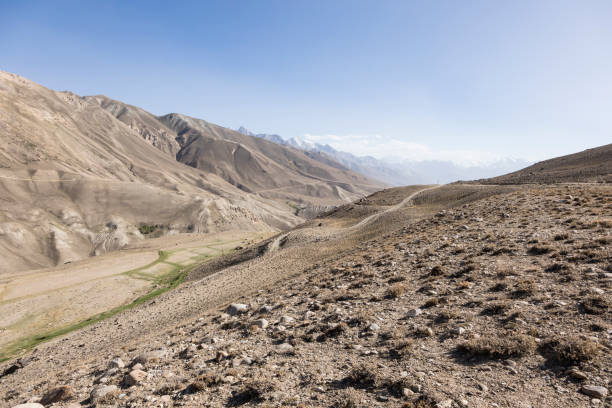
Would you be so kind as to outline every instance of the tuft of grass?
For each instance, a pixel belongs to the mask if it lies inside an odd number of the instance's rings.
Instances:
[[[496,359],[505,359],[513,357],[520,357],[530,353],[535,350],[536,344],[532,337],[522,334],[510,334],[500,333],[496,335],[492,334],[469,340],[458,345],[456,349],[457,352],[473,357],[482,357]]]
[[[364,363],[356,367],[354,367],[344,379],[344,382],[355,388],[367,388],[372,387],[376,385],[377,377],[375,366],[371,364]]]
[[[546,254],[552,251],[552,249],[548,246],[540,244],[541,245],[535,244],[537,245],[533,245],[528,249],[527,253],[530,255],[541,255]]]
[[[503,314],[510,309],[510,304],[507,302],[496,302],[488,305],[481,311],[482,316],[483,315],[499,315]]]
[[[601,296],[590,296],[584,300],[581,304],[582,311],[587,314],[597,315],[604,314],[609,310],[610,306],[609,301],[605,298]]]
[[[397,283],[395,284],[389,288],[386,294],[386,298],[391,299],[396,299],[400,297],[404,294],[406,293],[407,289],[405,285],[401,283]]]
[[[565,366],[578,365],[595,358],[598,354],[600,350],[599,346],[594,342],[590,340],[586,340],[576,337],[558,338],[551,339],[543,343],[539,347],[539,352],[551,362]]]

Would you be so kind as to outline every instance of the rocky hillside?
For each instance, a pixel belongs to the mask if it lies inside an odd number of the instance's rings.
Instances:
[[[612,373],[611,308],[612,265],[610,259],[612,216],[612,189],[607,185],[512,187],[454,185],[427,189],[386,190],[362,202],[364,217],[342,217],[336,213],[312,221],[253,249],[255,255],[200,274],[199,278],[137,308],[40,347],[20,359],[5,362],[0,380],[1,406],[14,407],[27,401],[42,406],[197,407],[257,406],[342,407],[558,407],[609,406]]]

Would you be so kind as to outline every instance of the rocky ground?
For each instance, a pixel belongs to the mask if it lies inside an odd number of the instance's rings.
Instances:
[[[319,236],[315,227],[277,241],[274,256],[229,268],[203,280],[193,282],[111,322],[103,323],[41,347],[32,354],[0,366],[0,406],[41,407],[115,406],[120,407],[215,407],[248,406],[273,407],[553,407],[612,406],[612,325],[611,316],[612,260],[612,188],[607,185],[571,185],[551,187],[526,187],[454,207],[450,199],[432,214],[398,209],[391,221],[381,216],[384,228],[365,225],[376,233],[348,236],[325,228],[328,219],[321,219]],[[211,291],[197,292],[218,280],[216,291],[242,279],[247,283],[215,301],[202,301]],[[155,328],[145,332],[138,324],[145,326],[148,315]],[[179,308],[191,308],[189,313],[176,314]],[[300,240],[308,242],[300,253]],[[465,202],[461,193],[455,202]]]

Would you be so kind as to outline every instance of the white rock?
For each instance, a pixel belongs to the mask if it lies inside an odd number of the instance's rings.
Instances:
[[[253,322],[254,325],[262,329],[263,329],[267,328],[269,324],[267,320],[262,318],[263,319],[259,319]]]
[[[280,319],[280,323],[284,325],[287,325],[292,323],[296,320],[292,317],[287,315],[283,315]]]
[[[109,366],[111,368],[116,368],[120,369],[125,367],[125,363],[123,362],[121,358],[114,358],[114,359],[110,361]]]
[[[246,313],[248,310],[248,305],[244,304],[236,303],[232,304],[230,304],[230,305],[227,309],[227,313],[232,316],[234,316],[242,313]]]
[[[369,325],[368,329],[371,331],[377,331],[381,328],[380,327],[378,324],[374,323],[373,323]]]
[[[44,408],[44,406],[38,403],[26,403],[24,404],[20,404],[13,407],[14,408]]]
[[[103,385],[95,388],[91,391],[90,396],[92,402],[95,403],[99,400],[104,398],[108,395],[113,394],[117,394],[119,390],[117,386],[115,385]]]

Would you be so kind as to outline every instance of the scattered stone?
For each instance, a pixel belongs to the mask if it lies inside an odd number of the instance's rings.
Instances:
[[[600,398],[600,399],[604,398],[608,395],[608,391],[607,388],[601,386],[591,385],[585,385],[581,387],[581,392],[589,396],[596,398]]]
[[[123,362],[121,358],[114,358],[114,359],[110,361],[109,366],[111,368],[116,368],[120,369],[125,367],[125,363]]]
[[[157,362],[163,359],[166,355],[166,350],[161,349],[159,350],[149,351],[138,356],[134,361],[135,364],[139,363],[144,364],[155,362]]]
[[[129,386],[133,386],[139,384],[147,377],[147,373],[141,370],[132,370],[130,373],[125,376],[124,380],[125,384]]]
[[[484,384],[482,383],[478,383],[478,388],[482,391],[486,393],[487,391],[488,393],[488,387]]]
[[[451,408],[453,404],[453,400],[452,399],[448,399],[437,403],[436,406],[436,408]]]
[[[287,315],[283,315],[282,317],[281,315],[280,322],[283,325],[293,324],[292,323],[296,320],[292,317]]]
[[[100,401],[108,400],[107,399],[112,396],[116,396],[119,392],[119,388],[115,385],[102,385],[93,389],[90,394],[90,399],[94,404]]]
[[[253,322],[253,324],[261,329],[265,329],[267,328],[269,324],[267,320],[262,318],[263,319],[259,319]]]
[[[571,378],[575,380],[582,381],[586,380],[588,378],[586,374],[577,368],[575,367],[568,370],[567,373]]]
[[[14,408],[44,408],[44,405],[42,405],[38,403],[27,403],[23,404],[20,404],[13,407]]]
[[[52,404],[56,402],[64,401],[70,399],[73,395],[73,389],[69,386],[65,385],[51,390],[44,394],[40,402],[41,404],[46,405]]]
[[[285,343],[283,343],[279,345],[277,351],[281,354],[288,354],[293,353],[294,349],[294,348],[291,344]]]
[[[378,324],[374,323],[373,323],[369,325],[368,329],[373,332],[377,331],[381,328],[380,327]]]
[[[235,304],[230,304],[230,305],[227,309],[227,313],[232,316],[235,316],[239,314],[246,313],[248,310],[248,305],[244,304],[234,303]]]

